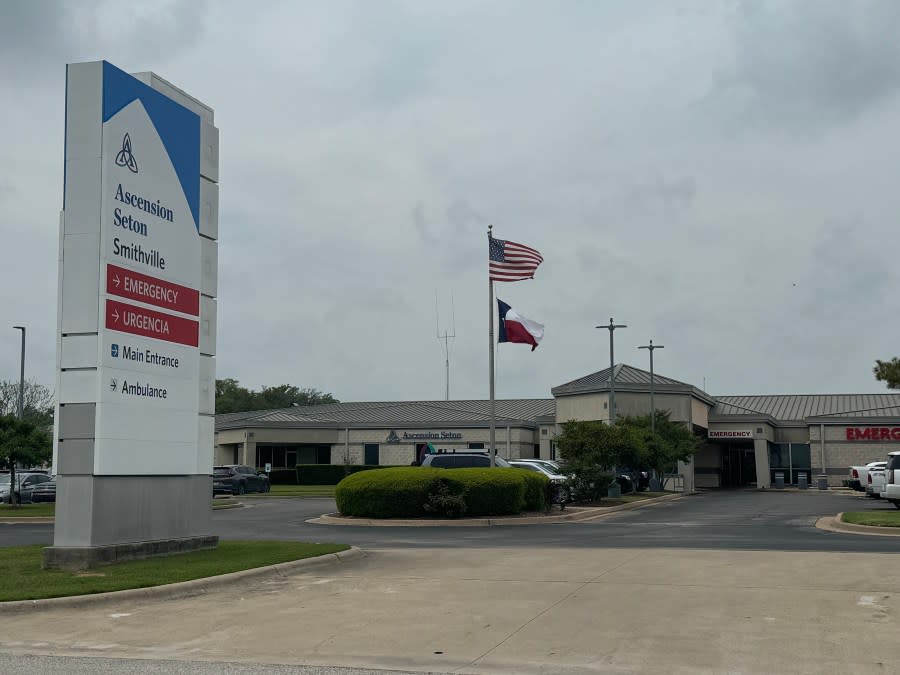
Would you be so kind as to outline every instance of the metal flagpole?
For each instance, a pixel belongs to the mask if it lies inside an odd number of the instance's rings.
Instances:
[[[494,355],[494,308],[493,285],[490,275],[490,268],[488,277],[489,293],[489,384],[490,406],[490,431],[489,444],[490,466],[494,468],[495,464],[494,454],[495,450],[496,419],[495,398]],[[492,225],[489,225],[488,231],[489,243],[492,238]]]

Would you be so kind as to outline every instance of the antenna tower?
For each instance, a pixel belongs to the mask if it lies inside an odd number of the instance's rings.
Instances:
[[[438,340],[442,342],[445,356],[445,400],[449,400],[449,368],[451,348],[450,345],[450,340],[455,338],[455,314],[452,293],[451,296],[451,327],[449,330],[445,328],[442,332],[439,326],[439,315],[437,301],[437,293],[435,298],[436,318],[436,333]]]

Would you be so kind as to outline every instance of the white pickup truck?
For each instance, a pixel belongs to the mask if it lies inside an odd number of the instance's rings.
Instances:
[[[885,468],[888,462],[882,462],[877,465],[868,469],[865,490],[867,497],[880,498],[881,494],[884,491],[886,482],[886,472]]]
[[[900,451],[896,451],[889,453],[887,460],[887,465],[884,471],[885,475],[885,486],[881,496],[889,501],[900,510]]]
[[[850,466],[847,486],[855,490],[865,492],[867,484],[867,476],[869,469],[880,465],[879,469],[884,467],[886,461],[874,461],[862,466]]]

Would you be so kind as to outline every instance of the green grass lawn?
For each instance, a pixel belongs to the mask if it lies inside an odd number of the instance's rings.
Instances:
[[[55,513],[55,503],[39,503],[37,504],[24,504],[15,506],[11,506],[7,504],[0,504],[0,518],[39,517],[53,517]]]
[[[312,544],[296,542],[245,542],[225,541],[213,550],[199,551],[99,567],[83,572],[75,572],[41,569],[41,545],[0,548],[0,601],[25,600],[88,594],[161,585],[212,576],[347,550],[349,546],[337,544]]]
[[[261,494],[255,493],[242,495],[242,498],[275,497],[334,497],[335,486],[331,485],[272,485],[270,493]]]
[[[875,511],[853,512],[843,513],[842,518],[843,522],[855,524],[874,526],[893,527],[900,527],[900,510],[895,510],[889,511]]]

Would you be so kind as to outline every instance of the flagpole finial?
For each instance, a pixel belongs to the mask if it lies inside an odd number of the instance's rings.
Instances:
[[[492,229],[493,225],[491,224],[489,224],[488,229],[488,234],[489,238],[492,238]]]

